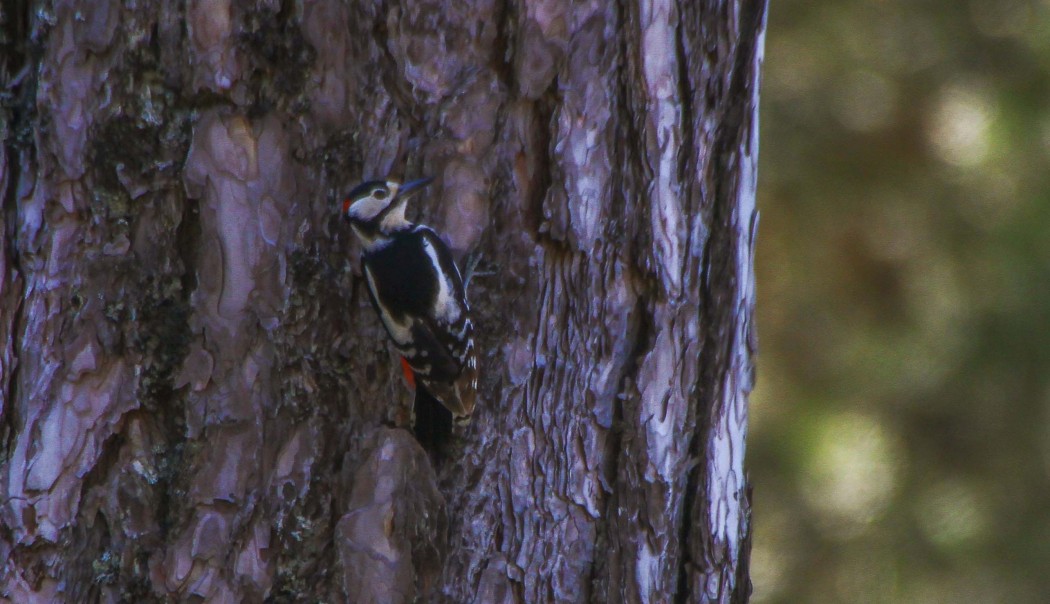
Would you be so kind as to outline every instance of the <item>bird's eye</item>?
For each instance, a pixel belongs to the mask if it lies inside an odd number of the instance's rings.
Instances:
[[[373,194],[373,198],[379,200],[383,200],[388,197],[389,193],[386,189],[376,189]]]

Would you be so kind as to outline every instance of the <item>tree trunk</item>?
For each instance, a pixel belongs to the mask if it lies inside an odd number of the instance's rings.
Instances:
[[[0,295],[0,595],[15,602],[188,600],[410,602],[743,602],[749,597],[750,492],[743,464],[754,343],[752,327],[758,80],[766,6],[764,0],[365,2],[233,1],[76,3],[58,0],[3,9]],[[482,379],[478,408],[457,455],[435,464],[403,428],[410,394],[360,279],[358,243],[337,219],[340,195],[361,179],[437,175],[409,213],[440,231],[457,253],[482,252],[481,272],[470,285]]]

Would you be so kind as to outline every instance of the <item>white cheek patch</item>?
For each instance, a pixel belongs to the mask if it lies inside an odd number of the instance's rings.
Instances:
[[[411,327],[410,323],[402,323],[397,321],[390,315],[382,304],[378,304],[381,319],[395,343],[402,347],[410,345],[412,341]],[[366,267],[365,271],[368,281],[368,285],[374,296],[377,291],[373,276],[370,270]]]
[[[439,272],[438,277],[438,289],[435,304],[438,313],[436,317],[450,324],[456,322],[460,316],[460,310],[458,302],[453,297],[452,292],[453,290],[452,285],[447,276]],[[434,267],[441,267],[437,252],[428,240],[424,238],[423,245],[425,251],[431,259]]]
[[[371,197],[367,197],[359,200],[350,206],[347,212],[349,218],[365,222],[371,221],[386,207],[385,203]]]

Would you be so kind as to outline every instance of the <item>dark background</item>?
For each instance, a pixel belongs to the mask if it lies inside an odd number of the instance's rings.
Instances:
[[[1043,602],[1050,596],[1050,505],[1047,486],[1050,446],[1048,361],[1050,357],[1050,211],[1048,185],[1050,145],[1050,2],[959,0],[781,0],[771,3],[763,79],[759,207],[762,212],[757,263],[760,352],[748,454],[755,490],[756,537],[753,566],[756,602]]]

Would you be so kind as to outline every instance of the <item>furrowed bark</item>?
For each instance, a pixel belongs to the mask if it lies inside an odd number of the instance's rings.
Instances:
[[[0,241],[0,596],[16,601],[156,601],[197,597],[215,601],[740,602],[749,596],[750,489],[742,466],[755,339],[752,328],[758,80],[766,8],[764,1],[548,2],[319,2],[204,0],[184,4],[39,2],[4,16],[5,40],[20,40],[5,59],[0,187],[4,195]],[[358,245],[337,218],[340,195],[361,179],[437,175],[409,213],[442,233],[457,253],[482,252],[481,274],[470,284],[483,377],[477,410],[457,456],[434,464],[404,428],[411,397],[360,280]]]

